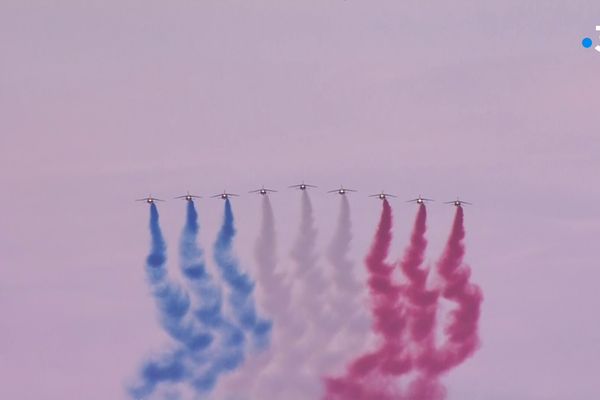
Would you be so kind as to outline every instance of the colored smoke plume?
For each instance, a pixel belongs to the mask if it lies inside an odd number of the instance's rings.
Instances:
[[[191,383],[197,393],[204,394],[213,390],[221,375],[231,371],[240,366],[244,360],[244,336],[243,331],[232,323],[224,314],[221,287],[217,285],[209,274],[206,268],[203,252],[198,243],[198,236],[199,230],[198,215],[193,201],[187,201],[186,220],[181,236],[179,248],[182,274],[195,300],[192,314],[199,325],[212,333],[213,345],[208,352],[194,351],[193,358],[195,365],[192,372]]]
[[[411,397],[426,400],[439,400],[445,398],[445,390],[438,380],[440,375],[452,369],[461,364],[475,352],[479,346],[478,325],[480,314],[480,309],[483,298],[481,290],[478,286],[470,282],[471,269],[462,263],[465,252],[464,240],[465,236],[463,207],[457,207],[452,229],[443,254],[437,265],[437,271],[441,281],[441,296],[457,306],[451,311],[446,325],[444,329],[444,342],[436,346],[433,341],[427,341],[428,345],[417,361],[421,375],[409,388]]]
[[[225,202],[223,223],[214,246],[214,258],[222,278],[230,290],[228,301],[237,324],[246,332],[251,335],[256,348],[265,348],[269,343],[272,324],[258,315],[253,296],[254,284],[248,275],[241,270],[238,260],[233,251],[233,241],[235,234],[234,218],[230,201],[226,198]]]
[[[406,324],[404,311],[399,300],[401,292],[401,288],[393,282],[393,275],[394,265],[386,263],[392,239],[392,212],[388,201],[384,199],[382,212],[373,243],[365,261],[369,275],[368,282],[372,303],[372,311],[374,318],[373,330],[378,334],[381,343],[376,350],[356,358],[350,365],[345,376],[341,378],[329,378],[325,380],[326,390],[325,400],[372,400],[397,399],[397,391],[388,375],[398,375],[408,372],[411,366],[410,360],[404,352],[403,339],[403,332]]]
[[[154,202],[150,206],[150,220],[151,248],[146,260],[146,271],[149,283],[158,308],[160,321],[163,328],[177,343],[176,347],[172,350],[146,361],[141,368],[141,382],[129,389],[131,396],[136,399],[144,397],[152,393],[161,382],[175,383],[184,380],[189,376],[186,364],[189,353],[209,346],[212,340],[211,335],[197,327],[192,320],[186,318],[190,305],[189,295],[180,287],[169,279],[166,267],[167,256],[166,251],[166,244],[160,227],[158,210]]]

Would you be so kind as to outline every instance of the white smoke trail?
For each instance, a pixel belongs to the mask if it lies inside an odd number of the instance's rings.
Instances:
[[[282,323],[277,326],[275,333],[277,352],[259,380],[254,394],[255,398],[273,398],[291,400],[303,400],[318,397],[321,390],[320,373],[321,353],[326,353],[327,343],[335,332],[335,327],[331,326],[330,313],[327,305],[329,300],[327,284],[321,267],[317,263],[316,242],[317,232],[315,226],[312,205],[307,192],[303,190],[301,204],[301,218],[299,232],[291,253],[291,257],[296,266],[291,272],[292,296],[290,304],[272,311],[285,314]]]
[[[339,328],[330,346],[329,351],[331,355],[326,369],[328,373],[334,373],[342,368],[351,358],[354,352],[364,348],[370,331],[370,320],[363,305],[364,288],[355,278],[354,263],[349,257],[350,248],[352,240],[352,227],[350,206],[347,196],[341,196],[340,208],[336,230],[327,252],[328,260],[333,267],[333,285],[330,302],[332,323]],[[352,348],[352,352],[347,351]]]
[[[261,391],[260,378],[270,364],[283,345],[290,340],[290,329],[293,325],[293,318],[290,318],[291,308],[292,285],[285,278],[285,274],[277,270],[277,246],[274,214],[270,200],[268,196],[262,196],[262,220],[259,234],[255,247],[255,258],[257,266],[258,284],[257,298],[261,306],[269,318],[272,318],[274,323],[271,347],[263,352],[252,354],[245,365],[237,372],[223,382],[217,394],[218,398],[234,399],[245,398],[262,398],[258,395],[248,395],[257,391]]]

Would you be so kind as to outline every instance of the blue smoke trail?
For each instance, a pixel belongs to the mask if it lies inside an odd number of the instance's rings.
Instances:
[[[140,372],[142,383],[128,389],[131,397],[135,399],[145,399],[154,392],[160,383],[170,383],[174,384],[183,381],[186,377],[186,368],[184,364],[184,352],[180,350],[175,350],[154,359],[145,362],[141,368]]]
[[[142,383],[129,389],[130,395],[136,399],[143,398],[152,393],[161,382],[177,383],[187,378],[186,357],[188,353],[200,351],[209,347],[213,339],[209,333],[198,328],[197,324],[185,318],[190,308],[190,300],[188,294],[180,287],[169,280],[166,267],[166,244],[160,228],[158,211],[155,204],[150,205],[150,218],[151,248],[146,260],[146,271],[149,283],[159,311],[161,324],[165,330],[178,344],[177,348],[168,353],[149,361],[145,362],[141,368],[141,375]]]
[[[192,385],[199,393],[206,393],[213,389],[217,382],[220,375],[236,368],[244,362],[244,335],[242,331],[231,323],[223,316],[222,307],[222,293],[220,287],[214,283],[206,269],[202,249],[196,244],[199,230],[198,215],[193,201],[188,201],[186,221],[181,237],[180,248],[181,268],[184,276],[197,301],[193,311],[194,316],[201,325],[217,331],[220,335],[220,342],[212,353],[208,362],[209,367],[192,379]]]
[[[162,325],[172,337],[192,350],[197,350],[208,347],[212,340],[208,333],[200,332],[194,324],[183,319],[190,308],[190,300],[188,294],[178,285],[172,282],[168,278],[166,266],[166,245],[160,228],[158,211],[155,204],[151,204],[150,213],[151,251],[147,258],[146,272],[159,310]]]
[[[254,288],[254,284],[248,276],[248,275],[240,271],[239,262],[233,253],[232,244],[235,234],[234,219],[230,201],[226,198],[225,203],[223,224],[214,245],[214,257],[222,278],[230,289],[228,300],[233,312],[234,317],[243,330],[250,333],[253,337],[254,344],[258,349],[262,349],[268,346],[272,327],[271,321],[260,318],[257,313],[252,293]]]

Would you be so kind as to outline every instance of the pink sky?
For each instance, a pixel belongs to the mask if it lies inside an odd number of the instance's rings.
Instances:
[[[169,198],[189,190],[205,196],[225,189],[244,193],[263,184],[279,189],[303,179],[322,187],[312,194],[321,251],[325,251],[335,227],[339,199],[322,192],[342,184],[361,190],[350,198],[354,230],[353,255],[359,269],[375,228],[380,204],[364,196],[384,189],[401,197],[394,201],[394,256],[398,257],[406,244],[416,208],[401,202],[420,193],[438,200],[451,200],[458,194],[476,205],[465,210],[467,255],[474,279],[484,290],[481,351],[445,379],[451,400],[587,400],[600,392],[600,322],[598,308],[600,214],[598,178],[600,167],[600,54],[578,44],[585,35],[596,39],[594,25],[600,25],[600,1],[472,1],[458,0],[435,6],[421,2],[339,0],[273,1],[3,1],[0,7],[0,245],[0,398],[59,400],[70,399],[124,399],[123,383],[133,376],[141,358],[165,344],[142,270],[148,242],[146,207],[131,200],[149,194]],[[239,229],[236,250],[252,273],[253,247],[259,229],[260,199],[246,195],[232,202]],[[273,195],[281,263],[285,265],[298,224],[300,196],[287,190]],[[428,208],[429,261],[440,256],[454,210],[434,203]],[[175,271],[177,238],[184,221],[185,204],[172,201],[159,205]],[[204,248],[211,248],[222,212],[222,202],[205,199],[198,202]]]

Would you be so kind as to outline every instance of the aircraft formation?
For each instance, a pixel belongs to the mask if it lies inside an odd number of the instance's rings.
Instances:
[[[303,181],[302,183],[288,186],[289,188],[303,191],[309,189],[314,189],[319,188],[314,185],[308,184]],[[327,191],[327,193],[333,194],[344,195],[358,191],[341,186],[339,188]],[[248,193],[253,194],[266,195],[277,192],[277,190],[266,188],[262,185],[261,188],[249,191]],[[240,194],[230,193],[225,190],[223,192],[210,196],[210,198],[219,198],[223,200],[229,199],[231,197],[239,197]],[[381,200],[384,200],[388,198],[396,198],[396,195],[387,193],[383,189],[380,193],[368,195],[371,197],[375,197]],[[449,204],[459,208],[463,205],[472,205],[472,203],[461,200],[457,197],[455,200],[445,202],[442,204]],[[174,199],[179,199],[188,201],[192,201],[197,198],[202,198],[202,196],[194,195],[188,191],[185,195],[174,197]],[[434,201],[433,199],[422,197],[420,194],[418,197],[405,202],[420,204]],[[154,197],[151,194],[147,197],[134,200],[137,201],[142,201],[151,204],[160,201],[165,201],[165,200]]]
[[[205,194],[204,198],[222,199],[223,218],[212,248],[212,268],[206,268],[195,200],[203,198],[194,191],[179,193],[174,197],[187,211],[180,239],[180,279],[171,280],[168,271],[168,248],[161,230],[157,202],[166,201],[152,195],[135,200],[149,205],[150,246],[146,260],[146,273],[161,321],[174,321],[161,325],[174,342],[173,351],[147,358],[139,369],[139,382],[128,388],[133,399],[147,399],[158,388],[168,390],[184,385],[201,398],[239,398],[315,399],[319,391],[325,392],[321,399],[340,400],[371,399],[406,399],[439,400],[444,389],[440,377],[472,357],[479,344],[478,324],[482,298],[481,288],[470,281],[470,268],[462,262],[465,252],[464,205],[472,204],[458,198],[438,203],[455,206],[451,232],[438,262],[426,263],[428,206],[434,199],[424,195],[401,198],[391,191],[359,193],[354,186],[337,186],[318,189],[316,185],[302,182],[277,190],[265,184],[247,192],[222,191]],[[246,256],[237,256],[234,245],[236,230],[233,199],[250,193],[261,205],[259,228],[254,248],[255,269],[245,269]],[[368,252],[363,258],[366,276],[358,277],[350,251],[354,240],[350,200],[364,201],[381,210]],[[270,200],[285,193],[301,197],[298,230],[287,260],[279,264],[277,217]],[[324,261],[319,256],[317,222],[309,193],[339,201],[339,215]],[[397,259],[391,258],[394,232],[394,202],[417,208],[409,243]],[[281,345],[272,348],[266,363],[246,363],[256,351],[267,350],[274,334]],[[246,382],[254,382],[249,395],[247,385],[231,385],[227,375],[234,370]],[[415,336],[412,329],[425,316],[436,316]],[[388,368],[389,360],[402,361],[403,368]],[[436,317],[446,313],[449,303],[453,303],[452,318]],[[357,290],[364,284],[369,298],[357,296]],[[335,359],[339,366],[330,370],[320,369]],[[379,344],[375,350],[367,345],[375,335]],[[356,369],[367,358],[373,367]],[[179,378],[171,380],[171,366],[176,367]],[[169,366],[168,375],[156,374],[165,366]],[[294,351],[294,344],[302,342],[302,352]],[[252,295],[254,286],[260,289],[260,297]],[[430,274],[435,274],[435,282],[427,283]],[[228,296],[214,296],[226,289]],[[368,312],[374,323],[366,324]],[[403,282],[396,281],[397,274],[403,275]],[[414,347],[419,352],[405,352]],[[305,371],[298,378],[297,370]],[[163,290],[167,286],[178,290]]]

